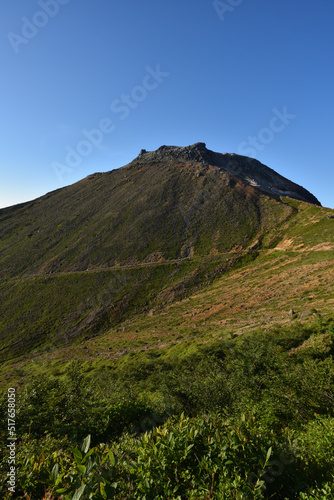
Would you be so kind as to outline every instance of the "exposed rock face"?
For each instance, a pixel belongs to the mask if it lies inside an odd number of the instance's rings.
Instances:
[[[223,153],[217,153],[207,149],[205,143],[200,142],[193,145],[185,147],[167,146],[162,146],[155,151],[148,151],[142,149],[138,157],[129,164],[142,163],[146,163],[166,161],[171,162],[179,161],[200,163],[204,166],[215,166],[259,190],[272,196],[285,196],[318,205],[321,205],[317,198],[304,188],[282,176],[273,170],[254,159],[248,157],[235,154]]]

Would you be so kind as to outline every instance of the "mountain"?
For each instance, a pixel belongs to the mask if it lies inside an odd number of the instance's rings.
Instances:
[[[94,175],[28,203],[0,210],[0,385],[4,390],[0,405],[0,414],[15,417],[19,438],[15,465],[0,484],[3,498],[9,498],[8,483],[20,498],[73,497],[95,495],[111,498],[209,498],[259,497],[264,498],[330,498],[333,487],[333,453],[334,313],[334,210],[323,207],[313,195],[255,160],[237,155],[213,153],[201,143],[184,148],[164,146],[153,152],[142,151],[136,159],[116,171]],[[4,442],[12,432],[3,425],[0,432]],[[274,462],[280,465],[280,474],[270,473]],[[82,473],[88,454],[92,467]],[[231,459],[217,467],[223,453]]]
[[[331,251],[333,224],[325,215],[332,214],[311,193],[253,159],[233,154],[220,154],[208,150],[203,142],[186,147],[164,146],[153,152],[142,151],[131,163],[113,171],[91,175],[73,185],[57,190],[30,202],[0,210],[0,291],[1,297],[0,336],[2,361],[15,360],[31,354],[76,345],[119,328],[123,323],[171,306],[195,293],[203,293],[214,283],[219,283],[227,276],[236,276],[236,287],[242,288],[242,281],[237,277],[240,267],[255,264],[260,257],[273,258],[273,252],[306,250],[325,245],[324,250]]]
[[[66,271],[77,271],[92,268],[108,268],[116,265],[176,259],[215,252],[227,251],[236,246],[246,248],[272,225],[284,219],[292,210],[278,198],[284,196],[319,205],[318,200],[303,188],[289,181],[257,161],[243,156],[213,153],[207,149],[202,142],[189,147],[162,147],[154,152],[142,152],[134,161],[120,169],[101,174],[94,174],[73,185],[50,193],[34,201],[0,211],[0,277],[11,276],[26,276]]]

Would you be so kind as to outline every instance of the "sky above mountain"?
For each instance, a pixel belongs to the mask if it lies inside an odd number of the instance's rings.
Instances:
[[[128,0],[17,0],[0,4],[0,60],[2,77],[0,81],[1,120],[0,147],[0,208],[33,199],[55,189],[73,183],[91,173],[111,170],[130,162],[142,148],[153,151],[163,144],[184,146],[200,141],[213,151],[237,153],[253,157],[312,192],[324,206],[334,207],[334,173],[331,147],[334,116],[333,86],[334,72],[332,60],[334,4],[331,0],[256,0],[194,0],[190,1]]]

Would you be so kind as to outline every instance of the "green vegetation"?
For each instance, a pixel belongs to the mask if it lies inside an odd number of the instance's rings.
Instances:
[[[229,255],[228,263],[225,259],[189,260],[138,267],[131,269],[115,269],[104,271],[71,273],[49,277],[41,276],[4,281],[0,284],[2,315],[0,322],[2,326],[2,350],[0,354],[0,360],[5,361],[35,350],[51,349],[55,346],[74,344],[85,338],[106,332],[126,319],[133,317],[140,312],[144,313],[153,308],[160,308],[176,300],[182,299],[194,291],[207,285],[238,261],[238,256]]]
[[[52,500],[106,499],[133,500],[328,500],[334,498],[334,327],[333,310],[334,296],[333,221],[330,209],[287,198],[274,198],[253,188],[225,170],[213,165],[197,161],[165,159],[163,149],[157,160],[137,160],[119,170],[90,176],[78,183],[16,207],[0,210],[0,361],[0,386],[17,388],[16,494],[10,495],[6,482],[8,453],[2,453],[0,494],[3,499]],[[7,422],[6,397],[0,400],[0,424]],[[7,443],[7,428],[0,429],[0,438]]]
[[[334,489],[333,461],[334,451],[334,319],[318,316],[317,321],[308,324],[294,323],[287,327],[276,327],[267,332],[259,331],[233,338],[199,345],[197,349],[171,356],[156,350],[135,358],[127,357],[123,364],[114,369],[90,372],[78,362],[72,362],[64,377],[37,378],[20,390],[17,407],[18,442],[17,447],[17,498],[148,499],[282,499],[319,500],[332,498]],[[5,421],[6,402],[3,398],[1,405],[1,422]],[[4,481],[1,492],[4,499],[10,498]],[[2,469],[6,471],[7,457],[3,456]],[[5,439],[5,428],[1,437]]]

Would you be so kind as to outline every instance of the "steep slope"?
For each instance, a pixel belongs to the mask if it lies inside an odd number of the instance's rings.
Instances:
[[[301,206],[311,206],[322,219],[323,210],[313,195],[254,160],[235,155],[213,153],[200,143],[184,148],[164,146],[153,152],[142,151],[134,161],[122,168],[103,174],[94,174],[73,185],[50,193],[34,201],[0,211],[0,280],[1,308],[0,322],[1,358],[7,360],[29,352],[69,344],[107,332],[124,320],[185,298],[195,291],[202,290],[236,265],[257,258],[257,251],[276,246],[298,215]]]
[[[52,192],[32,202],[0,211],[0,277],[17,276],[110,267],[122,264],[174,259],[217,252],[227,251],[236,246],[245,248],[264,232],[288,216],[292,211],[278,199],[279,194],[314,203],[319,203],[312,195],[254,160],[236,155],[221,155],[208,151],[202,143],[186,148],[163,147],[152,153],[141,153],[138,158],[125,167],[103,174],[95,174],[71,186]]]
[[[187,147],[163,146],[156,151],[150,152],[142,150],[138,158],[131,163],[137,164],[140,163],[146,163],[157,161],[195,161],[203,167],[209,165],[219,167],[220,171],[224,171],[241,180],[246,184],[255,187],[262,192],[274,196],[288,196],[295,199],[308,202],[313,204],[320,205],[320,203],[312,194],[302,187],[292,182],[258,161],[252,158],[234,154],[224,153],[225,154],[217,153],[207,149],[205,143],[198,143]],[[203,169],[199,171],[203,173]]]

